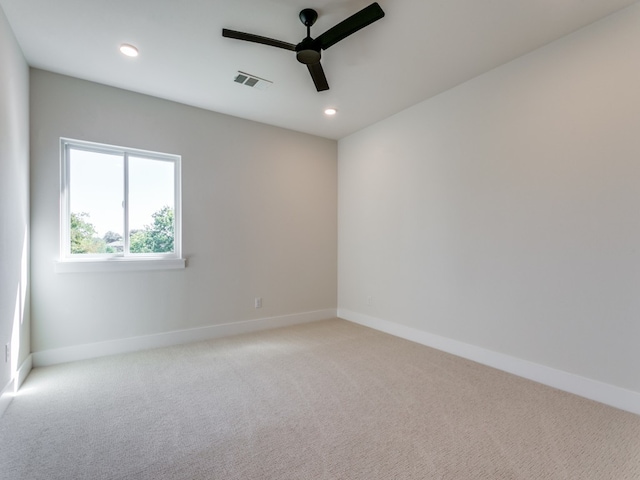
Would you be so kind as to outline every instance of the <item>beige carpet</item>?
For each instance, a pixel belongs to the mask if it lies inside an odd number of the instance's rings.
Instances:
[[[0,478],[5,479],[215,479],[228,480],[275,479],[343,479],[347,480],[406,479],[640,479],[640,417],[623,412],[338,319],[220,340],[86,361],[34,370],[0,421]]]

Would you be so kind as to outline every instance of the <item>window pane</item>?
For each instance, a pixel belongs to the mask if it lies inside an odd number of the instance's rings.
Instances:
[[[124,190],[123,171],[124,161],[121,155],[85,151],[71,148],[69,152],[69,171],[70,233],[70,253],[75,254],[93,254],[122,252],[124,224],[123,208]]]
[[[174,163],[170,161],[155,160],[129,156],[129,215],[130,253],[174,253]]]

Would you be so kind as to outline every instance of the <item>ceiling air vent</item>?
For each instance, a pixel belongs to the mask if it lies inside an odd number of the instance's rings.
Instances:
[[[254,88],[261,90],[265,90],[269,88],[273,83],[273,82],[242,71],[238,71],[234,79],[235,82],[241,84]]]

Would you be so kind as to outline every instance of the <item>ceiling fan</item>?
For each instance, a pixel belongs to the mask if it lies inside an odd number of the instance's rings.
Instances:
[[[222,37],[237,39],[295,51],[297,60],[301,63],[306,65],[318,92],[328,90],[329,86],[320,61],[321,57],[321,50],[325,50],[361,29],[384,17],[385,13],[376,1],[370,5],[344,20],[314,39],[310,34],[310,30],[318,18],[317,12],[309,8],[302,10],[299,15],[300,20],[307,28],[307,36],[297,45],[257,35],[226,29],[222,30]]]

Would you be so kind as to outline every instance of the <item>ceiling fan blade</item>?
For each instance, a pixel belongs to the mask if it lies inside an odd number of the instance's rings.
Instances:
[[[322,49],[325,50],[340,41],[361,29],[384,17],[385,13],[377,2],[375,2],[368,6],[331,28],[315,39]]]
[[[312,78],[318,92],[328,90],[329,86],[323,69],[320,62],[313,64],[308,64],[307,66]]]
[[[231,38],[256,43],[272,46],[288,50],[295,51],[296,45],[278,40],[265,37],[257,35],[240,32],[223,28],[222,33],[223,37]]]

